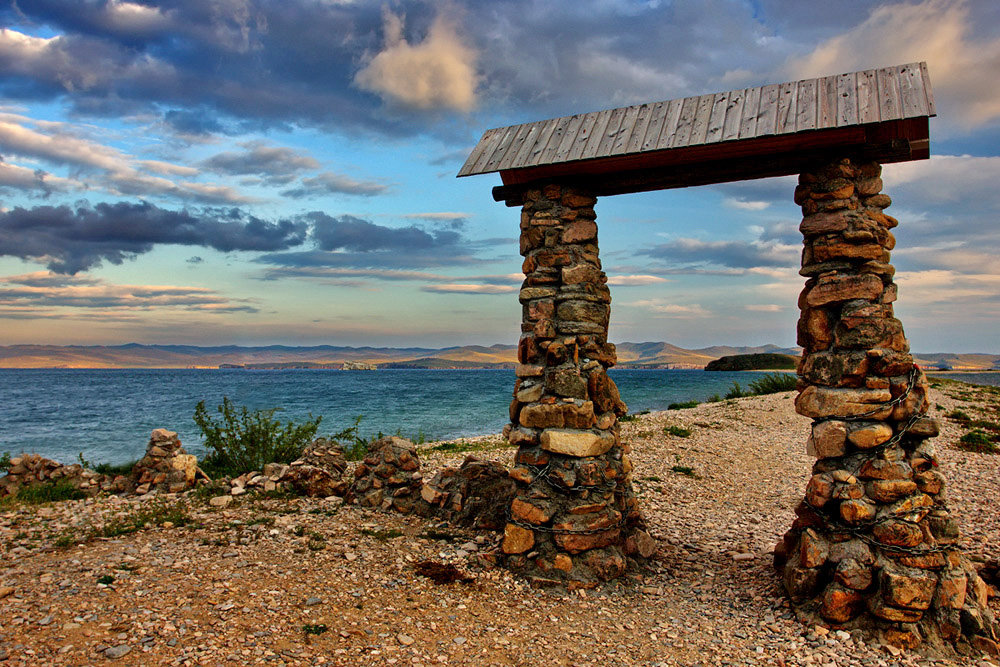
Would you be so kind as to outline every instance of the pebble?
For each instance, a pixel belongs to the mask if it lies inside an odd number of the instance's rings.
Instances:
[[[104,649],[104,655],[110,659],[119,659],[131,652],[132,648],[126,644],[122,644]]]

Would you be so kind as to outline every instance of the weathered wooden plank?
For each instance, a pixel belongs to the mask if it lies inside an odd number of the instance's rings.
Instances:
[[[762,87],[755,87],[746,89],[746,97],[740,124],[739,139],[745,139],[756,137],[757,118],[760,102]]]
[[[798,82],[797,90],[795,131],[813,130],[817,128],[818,102],[818,79],[809,79]]]
[[[880,68],[876,74],[879,93],[879,112],[880,120],[885,121],[897,120],[902,117],[901,110],[899,82],[897,78],[895,68]]]
[[[511,139],[508,147],[498,165],[497,169],[508,169],[523,146],[528,137],[537,124],[534,123],[519,125],[516,132]]]
[[[687,146],[690,138],[692,126],[697,112],[699,97],[688,97],[683,100],[680,114],[675,132],[671,142],[670,147],[674,147]]]
[[[641,149],[652,114],[654,104],[647,103],[640,106],[638,112],[632,131],[627,144],[624,150],[627,154],[637,152]]]
[[[718,142],[722,139],[730,94],[729,92],[716,94],[713,101],[705,142],[710,143]],[[736,91],[737,96],[740,91]]]
[[[856,73],[838,75],[837,89],[838,93],[837,116],[837,126],[842,127],[857,124],[858,120],[857,85]]]
[[[645,135],[642,142],[639,151],[645,151],[655,149],[660,134],[667,116],[667,111],[669,107],[669,101],[657,102],[652,108]]]
[[[518,126],[511,126],[504,129],[497,142],[493,147],[482,169],[486,172],[497,170],[498,165],[502,159],[510,143],[512,137],[518,129]]]
[[[531,124],[529,131],[516,155],[510,156],[508,163],[508,168],[516,168],[524,166],[529,154],[534,150],[535,145],[541,134],[547,121],[542,121]]]
[[[574,116],[566,116],[558,119],[548,143],[539,157],[538,164],[546,164],[551,163],[556,152],[565,136],[568,127]]]
[[[780,88],[780,84],[770,84],[761,89],[760,105],[757,118],[756,136],[762,136],[776,133],[776,126]]]
[[[676,137],[682,115],[685,99],[670,100],[663,127],[657,142],[656,149],[662,149],[671,148]]]
[[[825,129],[837,126],[837,84],[838,78],[835,76],[829,76],[818,80],[817,93],[817,129]]]
[[[540,164],[540,159],[553,134],[561,119],[557,118],[545,121],[541,129],[533,147],[523,163],[526,165],[536,165]]]
[[[599,112],[593,129],[582,154],[580,159],[587,159],[595,157],[598,153],[602,141],[607,130],[607,125],[611,118],[613,109]]]
[[[747,92],[745,88],[744,90],[733,91],[730,93],[725,115],[721,140],[724,141],[734,140],[738,138],[742,119],[742,115]]]
[[[491,145],[495,139],[496,134],[501,130],[498,128],[493,128],[485,131],[480,140],[469,155],[463,165],[458,175],[463,176],[475,173],[475,166],[480,159],[487,147]]]
[[[903,118],[909,118],[928,115],[927,102],[923,92],[923,83],[919,63],[914,63],[897,68],[897,73],[900,90],[901,113]]]
[[[625,107],[612,110],[604,132],[600,139],[600,144],[597,149],[597,156],[606,156],[611,154],[611,150],[617,138],[626,111]]]
[[[777,118],[776,119],[776,133],[781,134],[791,133],[796,131],[796,121],[797,93],[798,87],[796,82],[788,82],[780,85],[779,90]]]
[[[616,155],[625,153],[628,142],[635,125],[638,115],[640,106],[630,106],[625,109],[620,126],[615,136],[615,139],[609,151],[608,155]]]
[[[567,156],[572,149],[579,128],[583,121],[585,114],[579,114],[572,117],[566,129],[562,140],[551,160],[552,163],[564,162]]]
[[[920,62],[920,66],[925,97],[927,102],[927,106],[929,115],[934,116],[936,115],[936,108],[928,70],[926,62]]]
[[[565,159],[569,161],[580,159],[591,137],[600,112],[585,114],[579,126],[572,146]]]
[[[696,145],[704,143],[707,132],[713,104],[715,97],[714,93],[713,94],[703,95],[698,98],[698,104],[689,139],[687,145]]]
[[[867,70],[857,73],[858,123],[871,123],[880,121],[877,79],[875,70]]]

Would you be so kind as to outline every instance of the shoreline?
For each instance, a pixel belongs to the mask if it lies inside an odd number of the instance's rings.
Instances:
[[[67,544],[64,535],[148,508],[154,500],[108,498],[0,510],[0,648],[10,665],[87,663],[128,649],[123,665],[223,664],[233,656],[245,664],[279,661],[289,664],[517,665],[529,660],[541,664],[608,665],[718,663],[725,660],[764,665],[861,664],[932,665],[917,653],[890,654],[859,634],[802,626],[790,612],[768,554],[791,522],[814,460],[804,452],[809,421],[793,413],[793,391],[649,413],[623,425],[623,438],[633,446],[634,487],[659,548],[651,564],[601,594],[559,594],[531,589],[502,568],[478,569],[476,555],[497,545],[499,534],[459,529],[434,521],[343,506],[339,499],[268,499],[242,495],[226,508],[212,508],[192,491],[168,502],[185,502],[191,523],[182,527],[161,523],[125,535]],[[944,383],[932,390],[932,414],[943,423],[937,443],[954,513],[963,527],[965,549],[978,563],[1000,557],[1000,520],[992,503],[999,457],[955,449],[963,429],[942,415],[997,399],[997,391]],[[418,445],[425,479],[442,465],[458,465],[469,453],[510,465],[514,451],[494,435],[460,439],[468,448],[440,448],[444,441]],[[473,583],[438,585],[415,573],[414,564],[425,559],[454,565],[474,578]],[[954,656],[935,665],[984,665],[996,663]],[[691,431],[686,437],[667,434],[672,425]],[[1000,600],[993,598],[990,607],[1000,613]]]

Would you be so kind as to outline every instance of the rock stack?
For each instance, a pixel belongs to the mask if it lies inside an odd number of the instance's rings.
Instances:
[[[627,409],[606,370],[616,362],[615,346],[606,342],[611,298],[598,254],[595,197],[581,190],[550,184],[544,188],[526,191],[522,212],[520,244],[525,278],[519,297],[524,306],[514,396],[510,406],[509,442],[519,448],[510,476],[519,484],[506,525],[502,549],[509,567],[541,585],[565,584],[571,587],[592,587],[601,581],[616,578],[626,570],[626,538],[641,527],[642,520],[631,487],[628,448],[621,443],[617,420]],[[638,542],[649,546],[648,536]]]
[[[106,477],[86,468],[79,464],[64,465],[36,454],[24,454],[10,459],[10,467],[7,474],[0,478],[0,497],[16,494],[21,488],[56,482],[62,480],[88,493],[95,494],[101,490],[101,485]]]
[[[959,528],[947,509],[945,487],[930,439],[938,434],[937,422],[926,416],[928,381],[913,362],[901,323],[892,314],[897,293],[889,253],[895,243],[891,230],[898,222],[883,212],[892,200],[881,192],[880,165],[843,160],[801,175],[795,198],[804,213],[800,228],[805,242],[801,273],[808,279],[799,299],[798,343],[803,347],[796,411],[814,420],[807,448],[818,458],[792,527],[776,549],[776,562],[791,600],[803,614],[839,627],[869,627],[881,631],[884,640],[898,646],[969,642],[984,650],[996,651],[996,625],[987,605],[987,587],[958,547]]]
[[[363,507],[389,509],[406,514],[414,511],[421,500],[422,477],[420,471],[420,462],[414,444],[408,440],[392,436],[378,440],[371,445],[363,461],[356,466],[354,480],[345,498],[345,502],[355,502]]]
[[[196,457],[185,452],[176,433],[162,428],[153,430],[144,457],[137,462],[132,470],[131,477],[135,485],[135,494],[143,495],[152,491],[175,493],[184,491],[194,486],[199,471]]]
[[[423,484],[421,497],[425,504],[418,513],[425,516],[438,516],[454,524],[489,530],[503,530],[507,522],[507,512],[515,492],[515,484],[504,465],[469,455],[459,468],[445,467],[436,472],[431,479]]]

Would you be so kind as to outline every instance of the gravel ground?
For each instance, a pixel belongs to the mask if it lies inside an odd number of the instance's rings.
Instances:
[[[113,662],[131,665],[731,665],[993,665],[997,658],[933,658],[868,644],[863,637],[796,622],[785,601],[768,553],[793,520],[792,508],[801,499],[812,461],[804,452],[809,421],[794,414],[790,392],[644,415],[622,428],[633,449],[635,486],[660,549],[649,567],[601,593],[558,594],[531,589],[502,569],[477,568],[476,553],[496,547],[498,535],[475,533],[424,520],[343,507],[339,499],[241,497],[226,508],[213,508],[195,492],[166,500],[183,510],[172,515],[151,501],[114,498],[0,509],[0,663],[15,665],[83,665]],[[950,483],[951,508],[963,523],[966,550],[977,560],[1000,558],[1000,520],[995,509],[997,456],[965,453],[953,447],[964,430],[946,419],[937,442],[942,469]],[[946,382],[931,394],[936,417],[956,409],[996,414],[997,395]],[[418,574],[414,564],[427,560],[455,565],[472,580],[440,585]],[[463,441],[479,455],[510,464],[513,452],[494,437]],[[80,541],[118,516],[147,523],[135,532]],[[422,447],[425,478],[439,465],[456,465],[466,454],[435,451],[433,442]]]

